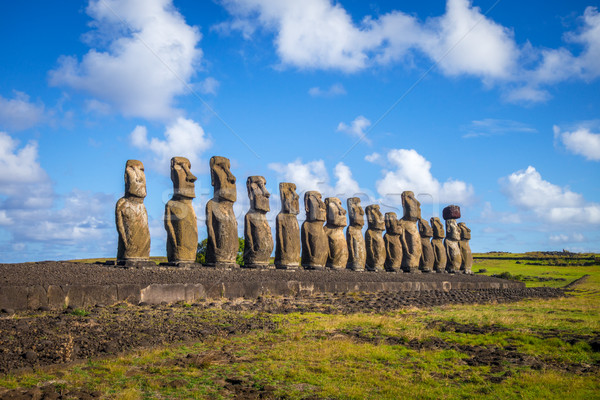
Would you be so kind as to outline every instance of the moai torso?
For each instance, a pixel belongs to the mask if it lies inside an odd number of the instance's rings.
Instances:
[[[139,161],[135,160],[128,160],[126,164],[125,175],[125,196],[118,200],[115,209],[115,217],[118,235],[118,244],[117,261],[145,261],[149,260],[150,247],[150,236],[148,222],[147,212],[143,202],[146,195],[146,184],[143,164]]]
[[[365,269],[366,255],[365,241],[363,236],[362,229],[364,222],[364,212],[360,204],[360,199],[356,197],[347,199],[347,201],[350,223],[346,231],[346,237],[348,252],[348,257],[347,268],[351,270],[362,271]]]
[[[386,258],[384,266],[386,271],[393,272],[401,271],[401,267],[403,256],[403,250],[401,238],[402,233],[402,226],[395,213],[391,212],[385,214],[385,221],[386,231],[384,235],[384,241],[386,252]]]
[[[460,271],[470,275],[472,271],[473,258],[469,242],[471,238],[471,230],[467,227],[465,223],[462,222],[458,224],[461,234],[461,239],[459,243],[461,251],[462,261]]]
[[[444,227],[441,221],[436,217],[432,217],[430,220],[433,231],[433,237],[431,241],[431,244],[433,248],[434,259],[433,270],[436,272],[441,273],[446,272],[447,257],[446,253],[446,249],[443,241],[445,237]]]
[[[462,256],[460,248],[460,230],[455,219],[460,218],[460,208],[455,205],[447,206],[443,211],[443,216],[446,221],[446,237],[444,241],[447,257],[447,263],[446,270],[451,273],[457,273],[460,271],[460,267],[462,263]]]
[[[385,226],[383,218],[378,205],[368,205],[366,209],[368,228],[365,234],[366,260],[365,269],[372,271],[383,271],[386,257],[385,244],[382,235]]]
[[[422,252],[420,264],[419,269],[423,272],[427,273],[432,272],[435,260],[434,252],[433,247],[431,242],[431,238],[433,235],[433,231],[425,219],[419,219],[419,231],[421,238]]]
[[[230,170],[230,164],[228,159],[223,157],[213,156],[210,161],[211,177],[211,183],[214,188],[214,197],[206,204],[206,219],[208,239],[207,242],[206,265],[212,267],[224,268],[225,267],[237,267],[236,260],[239,247],[237,228],[237,221],[233,209],[233,205],[237,198],[236,188],[235,184],[236,180]]]
[[[323,269],[326,265],[328,254],[328,240],[323,225],[326,219],[326,215],[325,204],[322,202],[320,193],[315,191],[309,191],[305,193],[305,199],[306,219],[301,228],[302,253],[301,262],[303,268],[308,269]]]
[[[419,272],[419,267],[422,251],[421,239],[417,225],[417,220],[421,217],[420,204],[414,196],[413,192],[406,191],[402,193],[402,203],[404,211],[404,215],[401,221],[403,231],[402,238],[403,250],[402,271],[413,273]]]
[[[279,183],[282,208],[281,212],[276,216],[276,237],[275,266],[279,269],[295,269],[299,267],[300,251],[300,231],[297,216],[299,212],[299,197],[296,192],[296,185],[292,183]]]
[[[195,196],[195,188],[194,183],[197,179],[190,171],[190,161],[183,157],[173,157],[171,160],[171,176],[174,186],[174,192],[173,197],[169,200],[165,206],[164,224],[167,232],[167,258],[170,263],[191,263],[195,262],[198,243],[198,236],[196,216],[192,204],[192,200]]]
[[[244,263],[244,267],[249,268],[268,268],[270,258],[273,248],[273,241],[270,227],[265,214],[270,210],[269,201],[270,194],[265,187],[266,181],[264,177],[258,176],[250,176],[247,180],[247,186],[251,207],[245,217],[244,232],[245,236]]]
[[[345,269],[348,261],[348,249],[346,239],[345,240],[343,229],[346,225],[346,211],[342,208],[341,201],[337,198],[326,198],[325,201],[327,217],[327,223],[324,229],[328,242],[328,256],[326,266],[332,269]]]

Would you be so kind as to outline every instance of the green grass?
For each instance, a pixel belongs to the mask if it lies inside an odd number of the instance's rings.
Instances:
[[[481,260],[473,269],[486,268],[489,274],[508,272],[514,275],[564,277],[567,281],[528,282],[528,285],[562,286],[587,274],[587,279],[576,286],[567,297],[549,300],[526,300],[508,304],[452,305],[425,309],[411,308],[384,314],[327,315],[316,313],[299,313],[271,316],[279,322],[279,328],[271,331],[253,331],[247,334],[229,337],[214,337],[205,342],[171,346],[143,351],[134,351],[125,356],[89,361],[78,366],[63,367],[51,372],[36,372],[0,378],[0,387],[28,387],[49,382],[71,388],[86,388],[103,392],[106,398],[123,399],[232,399],[236,394],[227,388],[226,379],[233,376],[242,378],[248,388],[275,387],[275,395],[298,400],[312,394],[339,399],[513,399],[591,399],[600,397],[600,353],[592,350],[589,341],[600,334],[600,266],[578,267],[555,267],[518,264],[511,260]],[[484,364],[472,364],[477,349],[487,349],[519,355],[514,359],[507,358]],[[451,325],[482,327],[483,333],[460,333]],[[443,343],[437,348],[413,344]]]

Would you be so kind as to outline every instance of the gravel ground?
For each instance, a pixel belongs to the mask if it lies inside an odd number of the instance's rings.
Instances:
[[[144,269],[129,269],[93,264],[66,262],[46,261],[42,262],[15,264],[0,264],[0,285],[28,286],[33,285],[67,285],[71,284],[88,285],[121,284],[146,284],[159,283],[163,284],[182,283],[246,282],[285,281],[293,280],[307,282],[402,282],[411,281],[438,282],[445,281],[480,282],[484,281],[495,282],[506,282],[503,280],[482,275],[446,274],[431,273],[427,274],[417,274],[378,272],[330,271],[332,270],[319,271],[251,270],[245,269],[219,270],[203,267],[185,269],[172,267],[168,268],[161,267]]]

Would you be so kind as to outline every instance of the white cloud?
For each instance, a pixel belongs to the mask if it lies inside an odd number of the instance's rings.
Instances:
[[[375,152],[371,154],[365,156],[365,160],[371,163],[376,163],[380,162],[382,158],[380,153]]]
[[[309,89],[308,93],[313,97],[332,97],[340,95],[344,95],[347,93],[343,85],[339,83],[335,83],[337,84],[332,84],[329,88],[325,89],[321,89],[320,87],[313,87]]]
[[[199,89],[203,94],[207,94],[216,95],[218,89],[220,85],[219,81],[212,77],[207,77],[198,85]]]
[[[593,133],[586,127],[580,127],[571,132],[561,132],[559,127],[555,125],[553,129],[555,135],[564,145],[566,149],[575,154],[584,156],[586,159],[594,161],[600,161],[600,133]]]
[[[490,202],[485,202],[480,217],[484,222],[489,223],[514,224],[518,224],[522,222],[520,217],[517,213],[505,212],[501,212],[494,210]]]
[[[33,141],[29,142],[22,148],[18,148],[18,141],[14,139],[5,132],[0,132],[0,194],[13,194],[17,186],[24,184],[28,184],[40,182],[48,178],[37,160],[38,155],[37,148],[37,142]]]
[[[552,96],[547,90],[529,86],[524,86],[515,89],[511,89],[504,93],[503,97],[506,102],[513,103],[539,103],[548,101]]]
[[[538,131],[529,125],[518,121],[498,119],[487,118],[485,119],[472,121],[471,124],[463,129],[468,132],[461,137],[465,138],[484,137],[494,136],[512,133],[535,133]]]
[[[549,237],[549,241],[553,243],[563,243],[584,242],[585,238],[583,234],[578,233],[574,233],[572,234],[560,234],[550,235]]]
[[[234,18],[230,28],[243,30],[246,37],[250,37],[259,25],[276,33],[275,46],[283,63],[301,68],[318,69],[337,69],[348,72],[353,72],[378,64],[386,64],[403,59],[410,50],[419,50],[438,62],[442,72],[449,75],[469,74],[489,78],[506,78],[514,67],[518,53],[511,31],[485,17],[477,7],[472,7],[468,0],[449,0],[443,16],[421,23],[414,17],[399,11],[393,11],[376,18],[366,17],[357,25],[342,6],[329,0],[308,0],[300,3],[263,0],[227,0],[225,5]]]
[[[525,170],[521,170],[513,173],[507,177],[500,180],[502,191],[512,203],[522,210],[533,212],[536,217],[543,221],[554,223],[583,223],[600,224],[600,203],[586,202],[582,195],[571,191],[567,188],[562,188],[542,179],[540,174],[534,167],[530,166]]]
[[[18,91],[14,91],[14,99],[7,99],[0,95],[0,128],[12,131],[19,131],[28,129],[37,125],[43,120],[45,115],[44,110],[44,105],[31,103],[27,94]]]
[[[435,203],[450,203],[467,204],[473,201],[474,189],[471,185],[459,180],[449,179],[442,183],[432,176],[431,169],[431,163],[416,151],[412,149],[393,149],[388,152],[387,159],[393,169],[385,171],[383,178],[376,183],[377,192],[382,196],[397,204],[400,200],[400,196],[403,191],[413,191],[417,196],[421,195]]]
[[[98,100],[112,105],[125,115],[156,119],[170,118],[179,113],[173,106],[174,98],[187,92],[186,84],[194,74],[194,68],[201,59],[202,51],[196,47],[201,37],[197,28],[189,26],[169,0],[91,0],[85,12],[93,18],[91,25],[96,29],[87,35],[88,41],[98,45],[106,45],[106,52],[92,48],[79,62],[75,57],[66,56],[59,58],[59,68],[50,72],[50,84],[58,86],[65,86],[88,93]]]
[[[269,168],[277,172],[279,181],[292,182],[296,184],[297,192],[302,196],[304,192],[312,190],[318,190],[324,197],[339,197],[344,199],[366,193],[359,186],[352,176],[350,168],[341,161],[334,167],[335,185],[330,185],[330,177],[323,160],[318,160],[304,163],[299,159],[288,164],[274,163],[269,164]]]
[[[362,140],[363,141],[368,144],[372,142],[365,135],[365,130],[372,124],[368,119],[361,115],[353,120],[349,126],[342,122],[339,123],[337,129],[338,132],[343,132],[350,135]]]
[[[133,146],[142,149],[151,151],[155,156],[155,165],[157,170],[168,174],[170,159],[174,156],[180,156],[187,157],[190,161],[192,165],[193,171],[205,170],[199,156],[211,146],[211,142],[200,125],[192,120],[180,117],[166,128],[164,135],[164,141],[157,138],[152,138],[148,141],[147,128],[144,126],[138,126],[130,133],[130,140]]]

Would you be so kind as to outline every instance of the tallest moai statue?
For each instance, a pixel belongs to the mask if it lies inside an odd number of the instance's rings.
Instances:
[[[195,196],[195,182],[197,178],[190,172],[191,165],[189,159],[182,157],[173,157],[171,160],[171,179],[173,183],[174,191],[172,197],[165,206],[164,224],[167,232],[167,256],[169,263],[191,263],[195,262],[198,243],[197,221],[194,209],[193,210],[192,200]]]
[[[149,259],[150,247],[150,236],[148,222],[147,212],[143,202],[146,195],[146,182],[143,163],[137,160],[128,160],[126,163],[125,174],[125,195],[116,203],[115,214],[116,224],[119,237],[118,244],[117,262],[146,261]]]
[[[230,267],[237,267],[236,258],[239,247],[237,227],[237,221],[233,209],[233,203],[237,200],[236,185],[236,179],[230,170],[230,162],[228,158],[217,156],[213,156],[210,160],[211,183],[214,188],[214,197],[206,204],[206,222],[208,235],[206,261],[206,266],[223,268]]]

